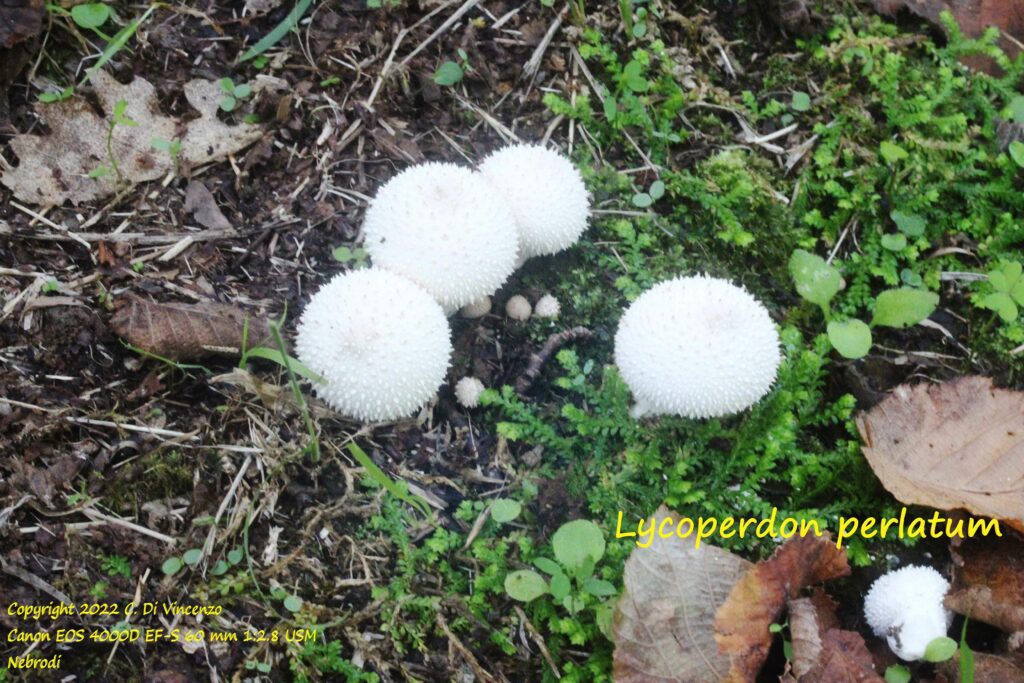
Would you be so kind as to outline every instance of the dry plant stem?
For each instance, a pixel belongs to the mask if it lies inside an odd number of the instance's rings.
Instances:
[[[532,639],[540,650],[543,657],[547,663],[555,677],[560,680],[561,676],[560,672],[545,644],[543,638],[537,631],[525,613],[518,605],[514,607],[521,621],[529,632]]]
[[[578,326],[552,335],[548,338],[540,350],[531,355],[527,368],[516,381],[515,390],[521,397],[528,391],[542,370],[544,365],[557,350],[566,343],[591,337],[593,333],[589,328]]]

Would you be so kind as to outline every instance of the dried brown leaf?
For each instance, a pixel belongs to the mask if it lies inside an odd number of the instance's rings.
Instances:
[[[79,97],[48,104],[40,103],[35,106],[37,116],[51,131],[43,136],[23,134],[15,136],[9,144],[20,160],[18,167],[4,172],[0,179],[19,200],[43,205],[78,204],[108,196],[118,189],[118,180],[112,169],[101,177],[90,178],[89,174],[100,167],[111,165],[106,143],[110,123],[109,114],[120,99],[127,102],[126,116],[136,122],[136,126],[117,125],[114,129],[112,139],[113,155],[126,184],[135,184],[161,178],[173,169],[174,160],[170,154],[152,149],[153,139],[181,140],[180,162],[193,167],[220,160],[260,138],[261,128],[248,124],[228,125],[217,118],[219,85],[213,81],[193,80],[184,85],[185,98],[202,115],[184,124],[160,113],[155,88],[145,79],[137,78],[125,86],[102,70],[94,74],[92,82],[103,113],[100,117],[85,100]]]
[[[246,341],[249,348],[257,346],[269,339],[269,329],[266,321],[231,305],[212,303],[188,304],[150,302],[133,296],[127,304],[116,311],[110,322],[113,330],[133,345],[144,351],[173,360],[194,359],[213,354],[240,354],[245,327],[248,318],[248,334]]]
[[[954,562],[952,586],[946,598],[946,605],[957,612],[998,627],[1010,633],[1024,630],[1024,561],[1024,538],[1011,530],[1006,530],[1003,537],[978,536],[955,543],[951,549]],[[1017,561],[1006,561],[1014,557]]]
[[[1019,683],[1024,680],[1024,669],[1011,659],[1004,657],[981,652],[974,652],[974,676],[973,680],[979,683]],[[939,671],[952,681],[961,681],[958,656],[939,665]]]
[[[13,3],[9,1],[0,2],[0,47],[9,48],[36,35],[41,31],[43,18],[45,13],[43,0],[15,0]]]
[[[874,0],[874,7],[881,13],[891,15],[904,8],[943,29],[939,16],[944,11],[949,11],[956,20],[961,31],[968,37],[977,38],[990,26],[997,26],[1003,35],[998,44],[1012,59],[1019,51],[1019,41],[1024,38],[1024,0],[951,0],[947,2],[940,0]],[[980,55],[972,55],[961,59],[965,64],[990,73],[997,73],[995,64],[990,58]]]
[[[856,419],[866,458],[886,489],[902,502],[947,510],[963,508],[975,514],[1000,519],[1024,531],[1024,393],[994,388],[989,378],[969,376],[939,385],[900,386],[884,401]]]
[[[688,542],[659,540],[646,548],[635,547],[623,570],[625,589],[617,604],[613,622],[615,646],[614,657],[614,679],[619,683],[703,683],[728,680],[731,660],[719,652],[715,642],[713,625],[716,611],[725,601],[734,585],[753,564],[725,550],[709,545],[696,549]],[[655,520],[680,517],[663,507],[655,513]]]
[[[876,672],[872,658],[862,637],[856,633],[824,625],[833,619],[834,615],[820,613],[821,603],[811,598],[799,598],[789,602],[789,626],[792,639],[792,674],[799,683],[882,683],[883,679]]]
[[[715,636],[720,652],[731,657],[730,680],[753,680],[761,669],[771,644],[770,624],[777,621],[788,601],[796,598],[803,588],[849,574],[850,570],[845,553],[828,538],[809,536],[791,538],[767,560],[760,562],[734,586],[727,600],[717,611],[714,624]]]
[[[184,211],[193,214],[197,222],[208,229],[227,230],[231,228],[231,224],[221,211],[209,189],[201,181],[191,180],[186,188]]]

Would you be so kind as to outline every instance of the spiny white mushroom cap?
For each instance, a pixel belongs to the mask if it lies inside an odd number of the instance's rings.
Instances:
[[[910,565],[882,576],[874,582],[865,599],[864,611],[866,620],[878,637],[885,638],[891,650],[900,658],[907,661],[918,660],[923,656],[928,643],[935,639],[946,635],[952,621],[952,612],[944,607],[943,599],[949,587],[948,581],[932,567]]]
[[[431,399],[444,380],[452,350],[448,321],[439,304],[422,289],[401,276],[375,268],[349,272],[335,277],[318,291],[307,305],[299,322],[296,347],[299,359],[326,381],[314,383],[317,394],[338,411],[350,417],[365,421],[393,420],[407,416]]]
[[[780,342],[772,320],[763,305],[743,289],[725,280],[700,275],[673,279],[658,284],[640,296],[623,314],[615,339],[615,361],[623,378],[632,390],[635,399],[634,416],[671,414],[694,418],[716,417],[738,412],[752,405],[767,393],[773,384],[780,361]]]
[[[372,258],[374,266],[403,275],[422,287],[450,312],[490,294],[502,285],[515,268],[518,251],[518,233],[511,210],[479,174],[457,165],[445,163],[426,163],[404,170],[382,186],[367,211],[364,225],[365,247]]]
[[[550,294],[546,294],[537,301],[534,307],[534,316],[544,318],[554,318],[558,316],[560,312],[560,305],[558,300]]]
[[[486,296],[478,300],[465,305],[461,308],[460,312],[463,317],[470,319],[480,318],[490,312],[492,306],[492,302],[490,296]]]
[[[506,313],[512,320],[523,321],[528,320],[532,313],[532,309],[528,300],[523,295],[515,295],[510,297],[506,304]]]
[[[572,162],[557,152],[541,146],[517,145],[503,148],[486,158],[479,166],[480,172],[510,206],[519,230],[520,260],[524,261],[531,257],[556,253],[574,244],[586,229],[589,207],[588,194],[580,174]]]
[[[483,383],[475,377],[467,376],[459,380],[455,387],[455,394],[458,401],[463,407],[470,408],[476,408],[479,404],[479,398],[481,394],[485,389]]]

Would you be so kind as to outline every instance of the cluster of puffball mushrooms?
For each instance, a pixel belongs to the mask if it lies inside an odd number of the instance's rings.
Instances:
[[[480,317],[491,310],[490,296],[529,258],[557,253],[575,243],[586,229],[589,207],[587,191],[578,170],[562,155],[540,146],[518,145],[501,149],[484,160],[476,170],[445,163],[423,163],[399,173],[380,188],[366,213],[363,242],[374,267],[338,275],[313,296],[300,319],[296,347],[300,360],[324,380],[314,385],[318,395],[339,412],[364,422],[404,418],[428,402],[444,380],[452,351],[448,316],[461,309],[463,317]],[[695,275],[660,283],[637,299],[624,314],[615,341],[615,361],[637,400],[633,412],[636,417],[669,414],[695,418],[717,417],[744,410],[769,392],[781,359],[777,332],[766,308],[743,289],[721,279]],[[504,309],[511,320],[559,316],[560,304],[548,294],[532,305],[524,296],[510,296]],[[466,408],[476,407],[484,387],[478,378],[464,377],[455,386],[456,399]]]
[[[364,245],[374,266],[337,275],[313,296],[301,316],[296,343],[298,358],[323,379],[314,385],[318,395],[337,411],[361,421],[380,421],[404,418],[427,403],[444,381],[452,353],[448,316],[461,309],[462,316],[475,319],[491,311],[491,296],[528,258],[556,253],[574,244],[585,230],[589,211],[588,194],[578,170],[563,156],[540,146],[518,145],[498,150],[473,170],[447,163],[426,163],[406,169],[381,187],[365,216]],[[615,339],[615,363],[634,396],[633,416],[676,415],[693,418],[718,417],[742,411],[760,400],[772,388],[781,359],[779,336],[766,308],[744,289],[725,280],[699,275],[662,281],[643,294],[623,313]],[[865,599],[865,615],[872,630],[903,660],[921,659],[928,642],[947,633],[952,614],[941,604],[949,583],[933,568],[910,566],[879,578]],[[547,294],[534,304],[517,294],[507,300],[506,313],[511,320],[559,316],[559,301]],[[453,387],[457,401],[466,408],[475,408],[485,387],[479,379],[465,376]]]

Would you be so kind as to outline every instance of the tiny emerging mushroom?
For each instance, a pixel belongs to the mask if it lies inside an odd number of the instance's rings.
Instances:
[[[476,408],[479,404],[479,399],[485,388],[482,382],[478,379],[470,375],[459,380],[455,387],[455,396],[460,405],[466,408]]]
[[[448,320],[439,304],[423,290],[405,278],[387,271],[372,268],[353,271],[336,276],[313,295],[301,315],[296,340],[298,358],[324,381],[314,382],[315,392],[333,408],[346,416],[364,421],[394,420],[407,416],[431,399],[444,380],[452,350]]]
[[[693,418],[718,417],[738,412],[752,406],[771,389],[781,359],[779,338],[772,320],[764,306],[745,290],[725,280],[700,275],[661,282],[640,296],[623,314],[615,338],[615,363],[635,398],[634,417],[669,414]]]
[[[534,307],[534,316],[542,318],[557,318],[560,312],[560,305],[558,300],[550,294],[546,294],[537,301]]]
[[[906,662],[922,659],[929,642],[946,635],[952,622],[952,612],[944,607],[943,600],[950,584],[941,574],[931,567],[911,565],[883,575],[873,583],[865,599],[864,608],[865,618],[877,636],[885,639],[893,652]]]
[[[479,166],[480,174],[498,191],[512,210],[519,233],[519,263],[535,256],[553,254],[569,247],[578,240],[586,228],[589,211],[589,199],[582,177],[570,160],[557,152],[541,146],[527,145],[514,145],[500,149],[485,159]]]
[[[460,310],[461,315],[468,319],[474,319],[482,317],[490,312],[492,306],[492,302],[490,296],[485,296],[480,299],[465,305]]]
[[[510,297],[506,304],[506,313],[509,318],[518,321],[525,321],[530,318],[532,311],[529,301],[523,295],[515,295]]]
[[[398,273],[424,288],[449,313],[492,293],[503,284],[516,267],[518,252],[518,232],[511,209],[478,172],[453,164],[430,162],[411,167],[392,178],[380,188],[367,211],[364,225],[366,249],[376,267]]]

